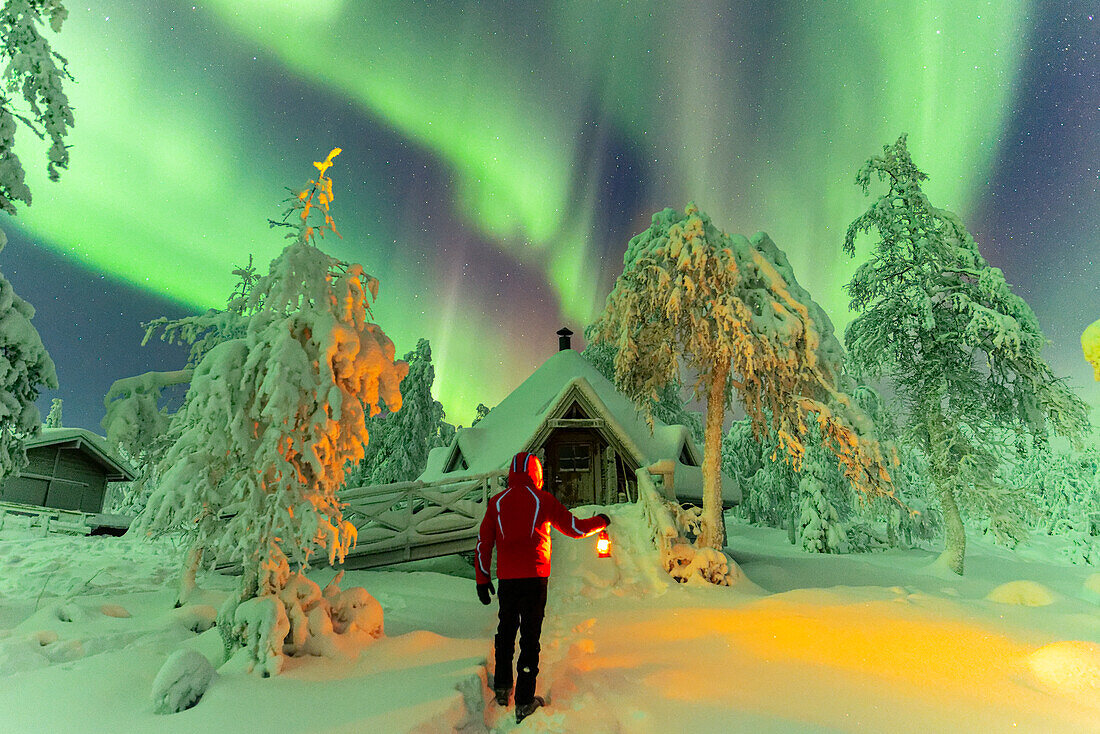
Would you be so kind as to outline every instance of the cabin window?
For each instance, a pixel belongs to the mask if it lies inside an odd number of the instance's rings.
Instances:
[[[591,470],[591,454],[589,445],[581,443],[566,443],[558,446],[558,470],[564,472],[587,472]]]
[[[686,442],[683,446],[679,459],[680,463],[686,466],[697,466],[697,464],[691,455]]]

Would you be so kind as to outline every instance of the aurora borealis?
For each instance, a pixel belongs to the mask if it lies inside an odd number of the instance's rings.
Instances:
[[[451,421],[468,424],[479,401],[493,406],[556,348],[555,330],[565,324],[577,332],[597,313],[618,272],[628,237],[647,227],[651,212],[693,200],[730,232],[766,231],[787,252],[800,280],[842,329],[849,319],[844,284],[857,264],[840,251],[846,225],[868,205],[853,180],[860,163],[906,131],[916,163],[932,177],[926,188],[933,203],[961,214],[989,259],[1035,310],[1051,344],[1046,356],[1100,410],[1100,389],[1081,353],[1080,333],[1100,315],[1100,112],[1099,30],[1089,2],[792,2],[758,3],[397,2],[226,0],[198,3],[108,1],[73,7],[61,34],[50,37],[78,81],[68,89],[75,111],[70,170],[52,185],[25,131],[19,144],[36,201],[16,219],[0,222],[12,241],[0,256],[0,268],[39,312],[35,322],[58,366],[62,396],[67,424],[98,428],[103,394],[112,380],[149,369],[175,369],[183,357],[163,348],[139,347],[141,320],[222,305],[233,283],[232,269],[252,255],[263,268],[284,243],[265,223],[280,214],[286,186],[301,186],[327,151],[338,145],[333,212],[344,239],[325,241],[333,255],[362,263],[382,284],[374,315],[402,354],[424,336],[432,342],[439,395]]]

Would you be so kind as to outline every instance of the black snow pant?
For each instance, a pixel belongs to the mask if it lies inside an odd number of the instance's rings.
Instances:
[[[494,689],[512,688],[513,679],[513,659],[517,629],[519,633],[518,673],[514,699],[516,706],[530,703],[534,697],[540,650],[540,638],[547,597],[547,578],[502,579],[498,581],[499,620],[498,629],[495,639],[495,666]]]

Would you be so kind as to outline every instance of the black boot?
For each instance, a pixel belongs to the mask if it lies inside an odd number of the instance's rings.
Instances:
[[[509,700],[510,692],[511,692],[509,688],[496,688],[494,691],[496,703],[501,706],[507,706]]]
[[[515,715],[517,724],[530,715],[538,708],[546,704],[544,700],[541,696],[534,696],[533,700],[526,704],[520,704],[516,706]]]

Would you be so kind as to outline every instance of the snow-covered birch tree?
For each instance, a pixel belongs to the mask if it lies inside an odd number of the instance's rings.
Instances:
[[[705,398],[703,514],[698,546],[716,548],[724,537],[720,476],[722,425],[731,395],[735,394],[759,433],[770,420],[783,450],[797,467],[805,450],[799,438],[807,433],[806,417],[815,412],[825,443],[845,467],[845,474],[856,488],[872,495],[890,492],[887,467],[869,423],[838,387],[843,371],[842,351],[826,315],[797,282],[786,257],[764,232],[749,238],[722,232],[692,204],[683,213],[670,208],[653,215],[651,227],[629,241],[622,272],[593,331],[596,340],[612,342],[619,348],[615,360],[616,383],[646,412],[662,388],[680,378],[681,367],[696,378],[695,393]]]
[[[0,211],[16,215],[16,201],[30,206],[33,197],[25,181],[25,171],[15,149],[16,134],[20,123],[40,138],[49,140],[47,171],[50,179],[56,181],[69,162],[69,154],[64,139],[73,123],[72,112],[63,89],[64,82],[72,80],[63,57],[53,51],[40,31],[47,20],[53,32],[59,32],[68,12],[59,0],[4,0],[0,10],[0,60],[4,63],[0,90]],[[57,388],[55,367],[31,321],[34,308],[15,293],[10,283],[0,274],[0,478],[18,472],[26,463],[24,444],[26,438],[40,430],[40,414],[35,404],[42,387]],[[0,230],[0,252],[7,243],[6,235]]]
[[[1087,428],[1086,405],[1054,374],[1040,355],[1045,341],[1032,309],[1011,290],[1000,270],[989,265],[957,215],[931,206],[920,185],[928,177],[912,163],[904,135],[861,168],[855,181],[868,194],[874,177],[886,183],[887,189],[847,230],[844,247],[849,256],[856,256],[855,239],[864,232],[875,235],[870,254],[848,283],[852,309],[858,313],[844,335],[853,365],[867,378],[887,377],[904,403],[909,437],[927,458],[946,527],[946,546],[941,560],[958,574],[963,574],[966,538],[958,500],[967,495],[981,500],[1007,495],[995,478],[999,460],[998,437],[1020,429],[1044,440],[1048,432],[1079,438]]]
[[[221,342],[206,352],[198,364],[185,403],[172,423],[173,444],[162,462],[162,478],[142,518],[146,530],[185,529],[195,537],[194,545],[210,550],[220,561],[242,564],[240,587],[219,614],[219,626],[228,650],[246,648],[254,666],[266,674],[279,672],[288,639],[291,650],[305,650],[311,636],[329,634],[351,610],[365,608],[364,593],[347,597],[344,606],[324,600],[308,579],[291,573],[291,563],[302,569],[319,549],[332,563],[342,559],[355,539],[355,527],[343,520],[335,490],[344,482],[346,466],[359,460],[369,439],[365,418],[378,412],[380,403],[401,409],[399,385],[408,368],[395,359],[393,342],[372,322],[368,299],[377,297],[378,281],[365,273],[360,265],[341,263],[315,247],[316,236],[336,229],[329,210],[333,184],[326,174],[338,149],[316,165],[319,176],[295,196],[289,212],[293,241],[271,264],[268,274],[257,281],[249,299],[253,310],[243,337]],[[328,604],[325,627],[310,610]]]

